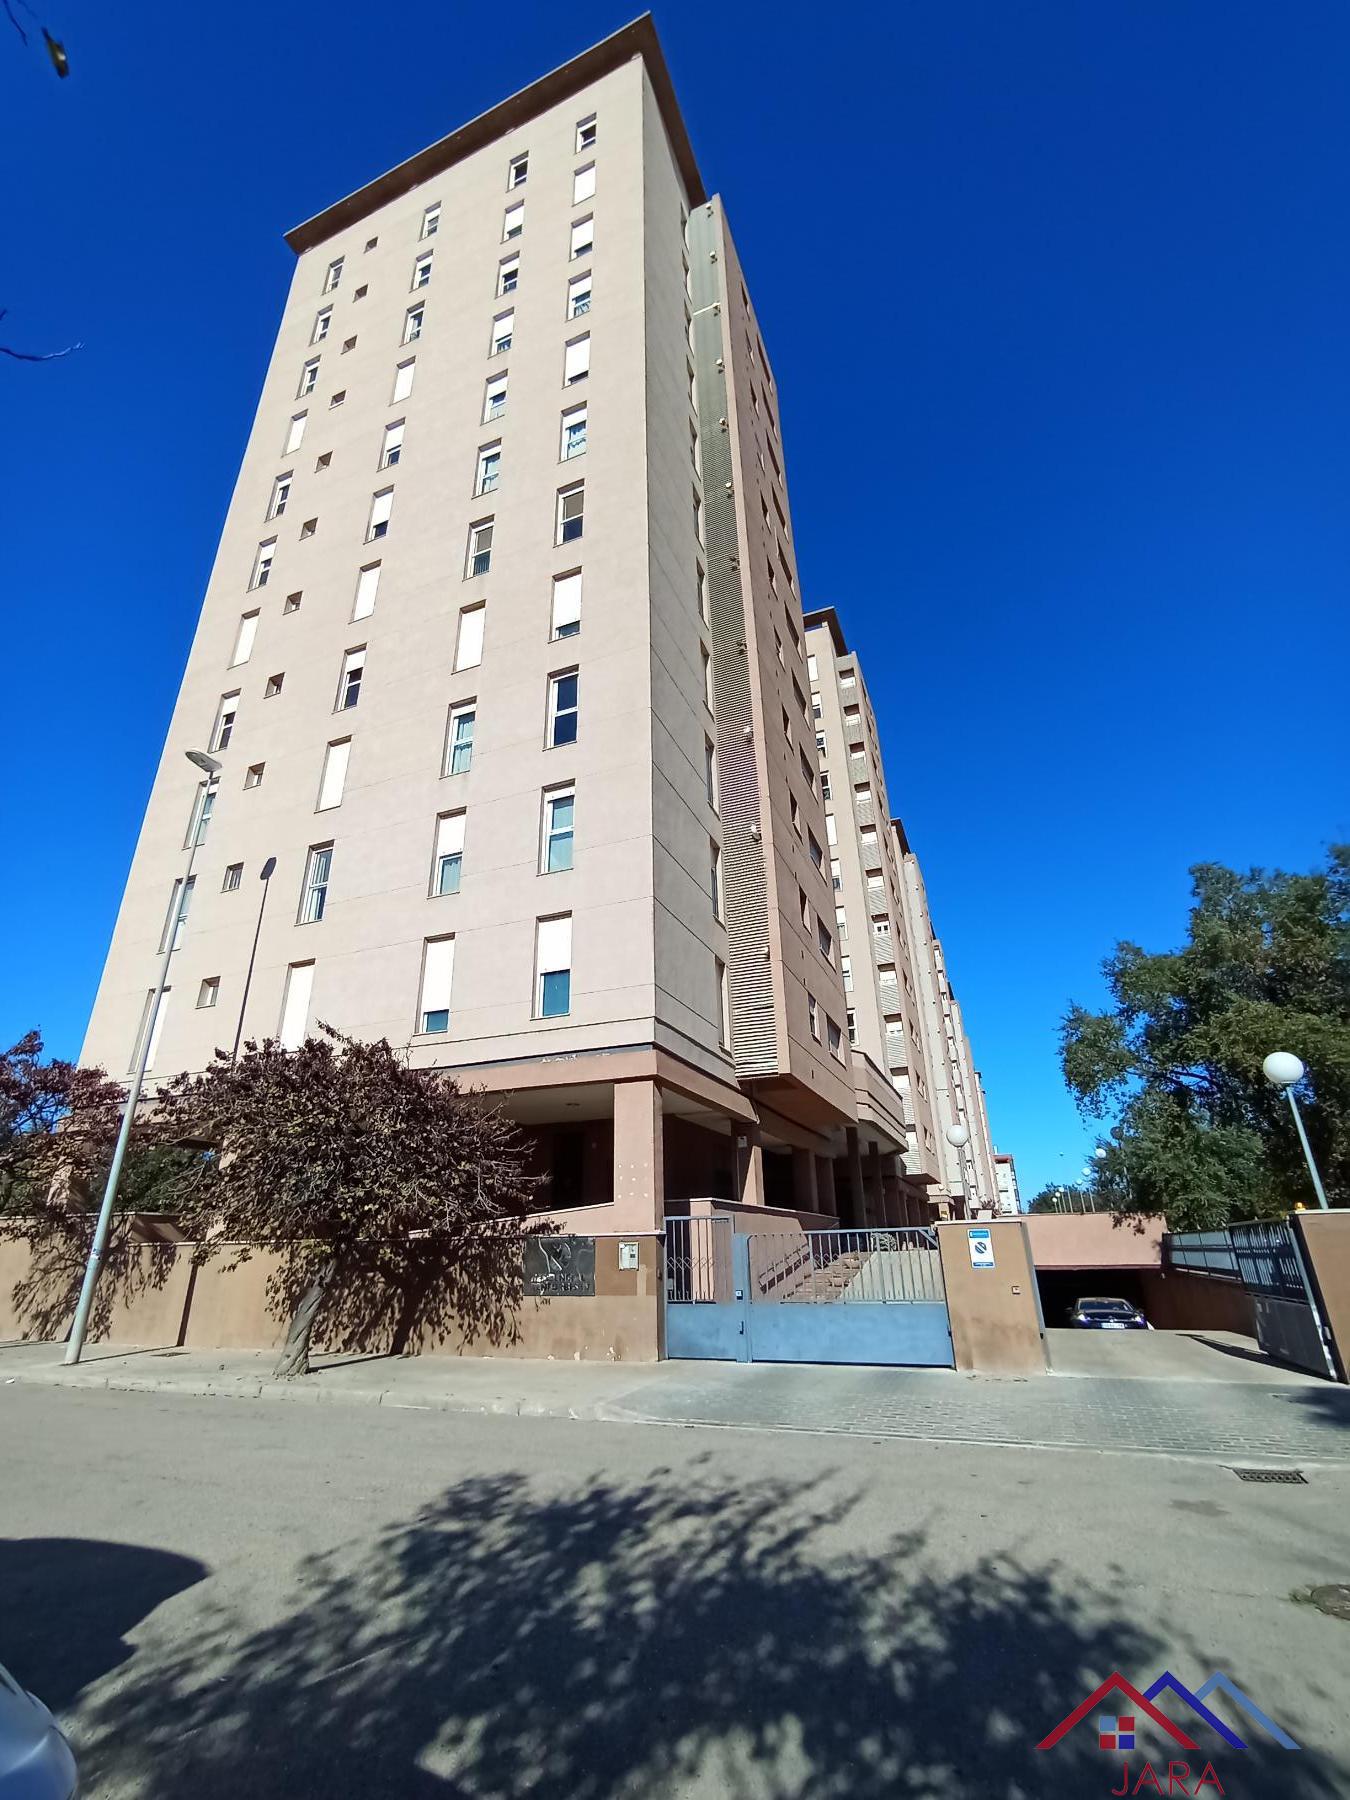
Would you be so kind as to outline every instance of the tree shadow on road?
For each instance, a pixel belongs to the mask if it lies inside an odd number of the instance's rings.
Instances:
[[[1197,1670],[1204,1658],[1190,1646],[1162,1642],[1109,1593],[1089,1591],[1052,1565],[1031,1568],[1002,1553],[944,1574],[940,1533],[916,1526],[878,1543],[833,1483],[717,1479],[698,1461],[636,1482],[598,1479],[546,1494],[521,1476],[466,1479],[377,1542],[311,1558],[300,1567],[301,1603],[282,1622],[248,1633],[219,1618],[141,1660],[117,1693],[96,1697],[76,1715],[78,1745],[93,1790],[177,1800],[342,1796],[492,1800],[529,1794],[573,1800],[700,1793],[819,1800],[982,1795],[987,1800],[1105,1792],[1119,1775],[1086,1723],[1048,1753],[1034,1744],[1112,1669],[1149,1676],[1178,1659]],[[1344,1793],[1346,1775],[1314,1751],[1283,1759],[1273,1791],[1301,1800]]]
[[[107,1541],[61,1538],[0,1539],[0,1659],[20,1682],[54,1710],[67,1709],[88,1685],[126,1662],[134,1653],[125,1636],[167,1599],[207,1577],[207,1567],[192,1558],[155,1549]]]

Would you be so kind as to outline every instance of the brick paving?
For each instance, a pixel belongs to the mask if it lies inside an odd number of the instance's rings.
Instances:
[[[605,1411],[634,1420],[819,1431],[925,1440],[1181,1454],[1253,1463],[1350,1462],[1350,1390],[1327,1383],[1280,1386],[1179,1379],[1047,1376],[1018,1380],[956,1375],[948,1371],[669,1364],[667,1380],[644,1386]]]

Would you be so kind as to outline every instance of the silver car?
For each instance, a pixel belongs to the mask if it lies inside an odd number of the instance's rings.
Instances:
[[[78,1771],[70,1746],[46,1707],[18,1684],[0,1664],[0,1800],[71,1800],[78,1788]]]

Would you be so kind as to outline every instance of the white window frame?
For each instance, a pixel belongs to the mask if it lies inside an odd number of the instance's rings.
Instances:
[[[561,428],[559,452],[559,461],[568,462],[586,453],[588,430],[587,405],[583,404],[564,410],[561,416]],[[575,434],[579,429],[580,434],[579,445]]]
[[[569,260],[575,260],[591,254],[594,248],[593,215],[589,214],[580,219],[573,221],[569,237]]]
[[[326,908],[328,891],[331,883],[333,844],[327,843],[310,846],[307,853],[297,918],[297,923],[302,925],[322,922]]]
[[[448,715],[445,754],[443,764],[443,777],[469,773],[472,766],[476,735],[477,701],[473,699],[451,704]],[[462,748],[467,741],[468,758],[458,770],[454,765],[457,748]],[[458,723],[467,718],[471,727],[466,740],[458,739],[457,732]]]
[[[535,937],[534,999],[533,1016],[538,1019],[567,1017],[571,1014],[573,959],[572,928],[572,915],[568,913],[537,919]],[[567,1006],[561,1010],[544,1012],[545,977],[549,974],[564,974],[568,977]]]
[[[245,665],[250,659],[255,640],[258,623],[261,615],[259,610],[254,610],[240,616],[236,639],[229,667]]]
[[[316,357],[305,362],[302,368],[302,372],[297,392],[297,398],[305,398],[313,393],[317,384],[320,362],[320,358]]]
[[[564,386],[572,386],[589,378],[591,335],[587,332],[565,343],[562,382]]]
[[[507,191],[512,192],[524,185],[528,177],[529,151],[524,151],[509,159],[508,170]]]
[[[495,516],[471,523],[468,534],[465,563],[465,580],[486,575],[490,571],[493,541],[495,534]],[[481,568],[475,566],[480,556],[484,560]],[[484,533],[487,540],[485,544],[480,542]]]
[[[598,114],[592,113],[577,122],[575,134],[575,153],[580,154],[594,147],[598,138]]]
[[[415,259],[410,291],[421,292],[429,287],[432,276],[433,252],[429,251],[418,255]]]
[[[259,543],[249,585],[250,592],[268,585],[275,556],[278,541],[275,537]]]
[[[302,1045],[307,1035],[315,965],[312,960],[288,965],[277,1041],[283,1050],[294,1051]]]
[[[478,449],[473,495],[477,497],[496,492],[500,484],[502,456],[502,440],[496,440]]]
[[[359,701],[361,689],[364,680],[367,646],[361,645],[349,649],[344,653],[334,708],[335,713],[354,710]],[[351,686],[351,677],[355,675],[355,698],[349,701],[346,697]]]
[[[333,308],[329,306],[320,310],[316,315],[312,329],[310,342],[311,346],[319,344],[327,340],[331,327]]]
[[[525,204],[523,200],[507,207],[504,214],[502,242],[514,242],[523,235],[525,216]]]
[[[345,782],[349,764],[352,739],[349,737],[329,742],[325,750],[315,811],[320,812],[335,809],[341,805],[345,790]]]
[[[570,320],[589,315],[592,306],[593,284],[593,273],[588,270],[570,279],[567,285],[567,305],[566,318]]]
[[[425,310],[425,302],[420,302],[408,308],[405,315],[405,322],[401,341],[405,345],[419,341],[423,330]]]
[[[380,560],[362,567],[359,571],[353,602],[352,622],[369,617],[375,609],[382,568]]]
[[[596,190],[596,164],[592,162],[574,171],[572,203],[574,206],[587,203],[594,198]]]
[[[391,403],[396,403],[409,397],[412,393],[415,374],[416,358],[414,357],[399,363],[396,367]]]
[[[394,489],[389,487],[378,491],[372,497],[371,505],[365,539],[367,543],[379,541],[387,535],[392,512]]]
[[[556,788],[545,789],[542,796],[539,874],[546,875],[571,872],[575,865],[575,837],[576,793],[575,784],[570,783]],[[572,808],[571,821],[563,827],[554,820],[554,808],[560,803],[571,801]],[[555,868],[551,864],[553,845],[563,839],[567,840],[567,862]]]
[[[584,533],[585,505],[585,482],[571,483],[558,490],[555,519],[555,545],[580,541]],[[581,497],[580,511],[571,516],[565,516],[566,503],[577,494]],[[578,523],[578,530],[568,535],[564,535],[565,527],[574,522]]]
[[[509,385],[509,372],[504,369],[488,377],[485,383],[482,423],[486,424],[499,418],[504,414],[507,404]]]
[[[307,410],[292,416],[286,441],[283,451],[283,455],[289,455],[300,448],[306,429],[308,415]]]
[[[240,689],[221,695],[208,746],[213,753],[226,749],[232,738],[237,718]]]
[[[275,478],[266,515],[268,522],[283,515],[288,504],[293,480],[293,471],[288,471]]]
[[[550,641],[569,639],[578,635],[581,628],[583,589],[582,571],[578,569],[553,576],[551,586]]]
[[[579,667],[573,667],[549,674],[547,697],[545,747],[549,749],[566,749],[576,743],[579,732]],[[576,682],[576,699],[573,705],[564,707],[560,705],[562,682],[571,680]],[[556,736],[559,720],[570,714],[574,719],[574,730],[572,736],[558,740]]]
[[[382,470],[397,466],[400,460],[406,421],[401,418],[386,424],[384,428],[378,468]]]
[[[512,347],[514,338],[515,310],[513,306],[494,317],[490,339],[489,356],[508,353]]]
[[[433,898],[449,897],[459,893],[461,885],[467,811],[462,808],[438,814],[436,824],[429,894]],[[444,881],[445,870],[452,863],[454,867],[453,885],[446,886]]]
[[[486,603],[478,602],[460,609],[457,630],[454,668],[456,673],[481,666],[486,618]]]
[[[335,291],[339,286],[346,257],[340,256],[328,264],[322,291],[325,294]]]
[[[453,934],[424,940],[422,966],[419,983],[419,998],[414,1035],[422,1036],[443,1035],[448,1032],[452,1008],[454,953],[455,940]],[[442,1016],[446,1019],[444,1025],[429,1027],[427,1021]],[[432,1004],[443,1000],[444,1004]]]
[[[517,291],[519,287],[520,255],[517,251],[501,259],[498,266],[498,278],[495,297],[504,297]]]
[[[441,202],[437,201],[428,205],[424,210],[419,236],[419,241],[424,241],[438,235],[441,210]]]

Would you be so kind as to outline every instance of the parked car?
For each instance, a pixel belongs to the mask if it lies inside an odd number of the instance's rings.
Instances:
[[[70,1746],[46,1707],[18,1684],[0,1664],[0,1800],[72,1800],[78,1786],[78,1772]]]
[[[1143,1312],[1124,1299],[1112,1297],[1085,1297],[1076,1301],[1069,1311],[1069,1325],[1079,1328],[1119,1330],[1152,1329]]]

